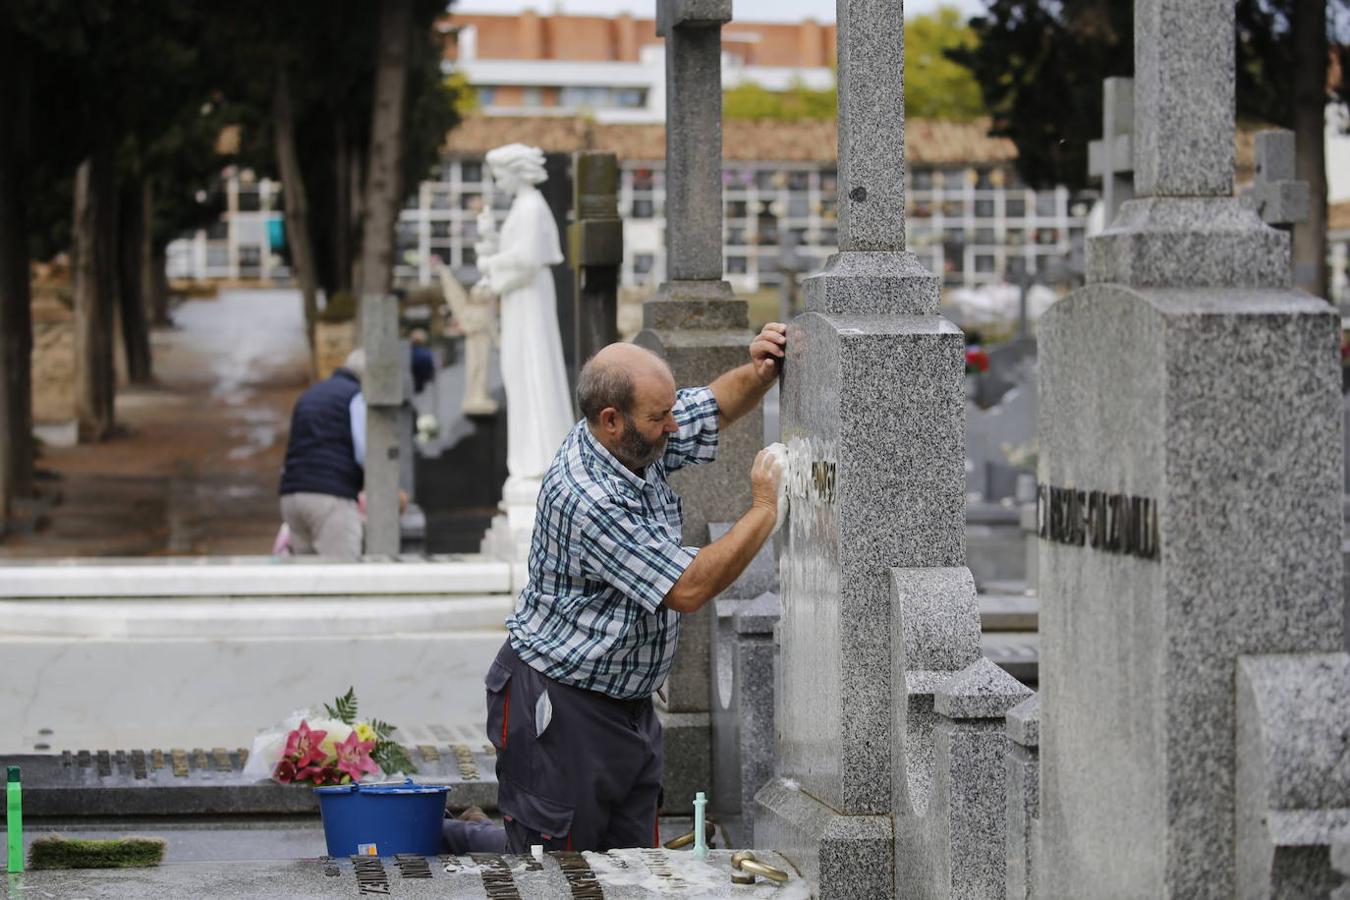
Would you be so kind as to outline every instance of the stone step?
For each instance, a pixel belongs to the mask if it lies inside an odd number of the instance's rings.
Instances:
[[[419,634],[489,630],[500,631],[515,602],[508,593],[477,595],[453,595],[443,598],[398,595],[376,596],[338,595],[304,599],[293,596],[252,597],[237,599],[204,598],[40,600],[0,600],[0,641],[19,637],[125,639],[159,639],[304,638],[359,637],[373,632]]]
[[[214,598],[231,597],[427,595],[507,593],[510,589],[510,566],[479,555],[379,557],[351,563],[323,562],[311,557],[214,557],[118,560],[7,561],[4,579],[0,580],[0,599],[56,598],[75,599],[112,598]]]
[[[770,897],[780,900],[806,900],[812,895],[809,886],[785,858],[772,851],[755,851],[756,860],[787,872],[788,882],[779,886],[760,877],[754,886],[732,883],[732,850],[713,850],[702,860],[686,849],[637,848],[594,853],[544,852],[541,858],[480,853],[469,856],[326,857],[280,852],[268,860],[170,861],[153,868],[32,871],[13,874],[0,887],[0,897],[134,897],[140,900],[179,900],[184,897],[241,898],[276,897],[305,900],[373,894],[412,898],[454,898],[513,897],[522,900],[555,900],[562,897],[592,897],[613,900],[650,900]]]
[[[981,644],[984,655],[1019,681],[1033,688],[1038,684],[1039,635],[1031,632],[995,632],[983,634],[981,638]]]
[[[982,632],[1035,632],[1038,628],[1038,617],[1039,603],[1038,598],[1024,594],[980,594],[977,598],[981,620]]]

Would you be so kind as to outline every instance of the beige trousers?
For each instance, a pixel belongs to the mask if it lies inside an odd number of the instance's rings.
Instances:
[[[354,560],[362,556],[363,528],[356,501],[327,494],[299,492],[283,495],[280,501],[281,517],[290,530],[292,551],[296,554],[314,554],[339,560]]]

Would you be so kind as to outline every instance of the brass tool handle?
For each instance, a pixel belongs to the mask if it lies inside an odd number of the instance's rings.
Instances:
[[[691,831],[667,842],[664,847],[671,850],[681,849],[694,843],[695,839],[695,832]],[[705,832],[707,840],[710,842],[716,837],[716,826],[713,821],[705,819]]]
[[[746,872],[761,876],[783,884],[789,880],[788,874],[782,870],[754,859],[743,859],[740,864],[739,868]]]

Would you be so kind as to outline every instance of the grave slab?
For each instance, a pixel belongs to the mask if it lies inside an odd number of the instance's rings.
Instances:
[[[252,780],[242,775],[251,735],[243,747],[181,747],[104,750],[65,750],[57,754],[3,754],[0,762],[21,766],[25,820],[173,816],[216,817],[315,814],[319,808],[312,788]],[[459,809],[473,804],[490,810],[496,807],[495,755],[490,744],[482,739],[450,743],[436,737],[469,730],[430,725],[409,730],[406,748],[417,769],[416,778],[421,783],[449,785],[448,805]],[[412,744],[410,736],[422,739]]]
[[[807,900],[810,895],[804,882],[789,868],[789,882],[780,885],[760,879],[755,885],[732,885],[731,851],[711,851],[706,861],[695,859],[690,852],[637,849],[595,853],[545,853],[541,862],[532,857],[494,855],[321,858],[286,861],[168,863],[148,869],[47,871],[12,874],[0,882],[0,898],[11,900],[36,897],[139,898],[143,900],[177,900],[194,895],[227,900],[284,897],[295,900],[372,895],[417,898],[517,898],[521,900],[558,900],[569,897],[638,900],[678,897]],[[774,853],[755,851],[757,860],[781,868],[787,863]]]

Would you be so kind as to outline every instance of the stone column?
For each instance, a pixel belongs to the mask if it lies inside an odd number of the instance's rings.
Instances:
[[[1235,871],[1235,689],[1237,664],[1244,654],[1327,652],[1341,649],[1341,433],[1338,317],[1326,302],[1290,290],[1289,239],[1233,197],[1235,7],[1229,0],[1135,0],[1135,200],[1123,204],[1111,228],[1088,243],[1088,284],[1054,306],[1040,324],[1039,503],[1041,630],[1041,868],[1044,896],[1092,896],[1108,885],[1119,896],[1230,897],[1240,893]]]
[[[944,607],[925,618],[926,644],[947,676],[972,662],[979,651],[973,580],[965,566],[964,342],[960,330],[938,315],[940,281],[905,250],[903,40],[902,0],[842,0],[838,5],[839,113],[839,249],[820,272],[804,280],[805,313],[790,322],[782,395],[782,435],[789,448],[790,510],[784,554],[778,778],[758,795],[756,842],[788,853],[822,897],[893,896],[895,862],[925,851],[921,829],[901,826],[900,799],[912,733],[931,748],[932,698],[942,679],[926,664],[911,672],[896,662],[903,598],[943,597]],[[905,802],[906,823],[924,814]],[[958,607],[969,614],[953,632]],[[932,756],[910,763],[931,770]],[[915,703],[913,721],[904,711]]]
[[[365,528],[365,551],[367,555],[396,555],[400,548],[398,489],[400,474],[400,430],[403,395],[403,372],[398,337],[398,300],[390,295],[366,295],[362,300],[362,327],[367,371],[362,380],[362,390],[367,406],[367,436],[365,466],[366,519]]]
[[[546,153],[545,158],[546,181],[538,186],[549,206],[559,230],[559,246],[565,250],[568,245],[569,222],[575,217],[572,156],[565,153]],[[555,291],[555,301],[564,366],[569,382],[569,396],[574,397],[576,377],[582,362],[574,358],[575,345],[569,338],[575,328],[576,302],[573,277],[567,266],[552,266],[551,270]]]
[[[723,277],[722,232],[721,26],[731,19],[732,0],[657,0],[657,28],[666,41],[666,232],[668,280],[643,307],[644,327],[634,341],[664,356],[680,387],[704,386],[726,371],[748,361],[749,330],[746,302],[737,299]],[[666,687],[667,769],[666,809],[686,809],[692,798],[684,788],[673,792],[672,785],[710,784],[710,650],[715,622],[711,605],[682,620],[679,649]],[[709,523],[735,521],[750,505],[749,470],[763,442],[762,412],[757,408],[720,437],[717,462],[675,473],[670,480],[684,504],[684,543],[695,547],[707,544]]]
[[[618,340],[617,311],[619,270],[623,255],[622,222],[618,215],[619,168],[616,155],[607,152],[579,151],[573,157],[573,206],[575,218],[568,230],[568,258],[575,272],[574,293],[576,298],[575,319],[572,341],[576,372],[599,349]]]

